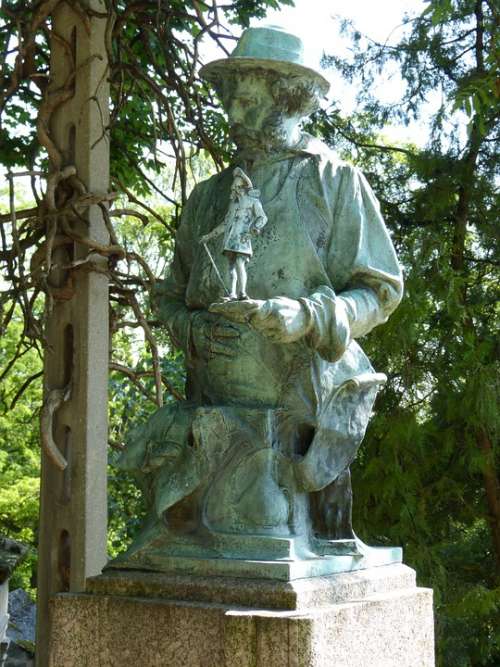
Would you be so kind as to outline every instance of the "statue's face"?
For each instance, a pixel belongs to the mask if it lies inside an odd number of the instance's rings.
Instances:
[[[239,178],[235,178],[233,182],[231,189],[232,192],[235,197],[237,197],[244,193],[246,186],[243,180]]]
[[[237,81],[232,98],[229,103],[227,111],[230,125],[232,129],[253,132],[262,130],[267,117],[274,108],[274,102],[264,79],[258,76],[250,74],[243,76]]]
[[[289,118],[278,108],[269,88],[265,75],[249,73],[240,76],[235,85],[230,98],[226,103],[226,108],[229,120],[231,137],[239,150],[261,149],[267,151],[286,147],[291,144],[291,137],[296,131],[298,124],[298,119]]]

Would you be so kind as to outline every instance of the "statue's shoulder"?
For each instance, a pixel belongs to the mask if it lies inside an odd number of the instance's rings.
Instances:
[[[221,173],[217,173],[203,180],[196,183],[193,188],[189,197],[190,198],[194,198],[196,199],[200,197],[205,193],[213,188],[217,181],[220,177]],[[224,172],[228,170],[225,169]]]
[[[188,198],[188,204],[192,207],[196,208],[200,205],[205,206],[207,203],[207,198],[209,199],[213,197],[217,192],[221,183],[230,184],[232,177],[232,169],[228,167],[195,184]]]
[[[359,171],[356,167],[350,163],[341,159],[333,149],[319,139],[305,134],[304,141],[304,152],[311,157],[310,164],[322,180],[336,180],[345,177],[352,177]]]

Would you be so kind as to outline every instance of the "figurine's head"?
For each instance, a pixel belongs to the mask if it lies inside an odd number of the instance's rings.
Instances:
[[[231,188],[232,194],[237,197],[240,192],[248,192],[253,189],[253,185],[250,179],[241,168],[237,167],[233,171],[233,182]]]
[[[239,150],[257,149],[268,151],[295,145],[299,138],[298,126],[301,120],[318,108],[320,99],[327,92],[329,84],[323,76],[304,64],[303,44],[300,38],[275,27],[263,28],[249,28],[242,35],[230,57],[212,62],[202,68],[200,75],[213,83],[221,98],[229,117],[231,134]]]

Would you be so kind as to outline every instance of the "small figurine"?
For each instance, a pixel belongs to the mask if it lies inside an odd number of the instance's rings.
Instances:
[[[220,281],[224,284],[206,244],[210,240],[224,233],[224,239],[223,252],[228,258],[230,266],[230,289],[223,300],[244,300],[248,298],[246,291],[247,285],[247,265],[252,254],[251,234],[258,235],[268,221],[259,198],[260,194],[259,190],[254,189],[250,179],[241,168],[236,167],[233,172],[233,182],[231,188],[229,207],[223,221],[209,233],[201,237],[200,241],[203,245],[216,272]]]

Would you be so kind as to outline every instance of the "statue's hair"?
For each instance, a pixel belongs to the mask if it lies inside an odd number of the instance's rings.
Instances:
[[[257,68],[250,70],[246,70],[246,73],[263,75],[278,109],[283,114],[289,117],[306,117],[318,109],[323,93],[320,85],[311,78],[298,75],[277,73],[270,69]],[[228,72],[223,79],[213,83],[222,101],[224,108],[228,105],[234,93],[237,81],[241,74],[232,74]]]
[[[268,84],[274,100],[279,108],[289,116],[299,116],[303,117],[308,116],[319,108],[320,100],[323,94],[319,85],[313,79],[302,76],[292,75],[284,76],[271,73],[268,79]]]

